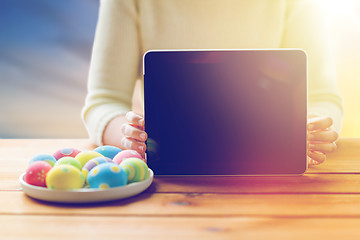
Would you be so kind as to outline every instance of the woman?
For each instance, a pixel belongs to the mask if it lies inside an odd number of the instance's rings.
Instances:
[[[327,38],[320,8],[315,1],[296,0],[266,0],[248,1],[226,0],[222,1],[212,0],[103,0],[101,4],[89,76],[88,93],[82,115],[91,139],[98,145],[109,144],[125,149],[135,149],[144,156],[146,148],[145,143],[147,136],[144,130],[144,120],[141,110],[136,113],[131,111],[132,95],[136,80],[141,78],[142,56],[148,49],[224,49],[269,48],[300,48],[306,50],[308,57],[308,159],[310,164],[319,164],[325,161],[326,155],[336,149],[336,142],[341,126],[343,112],[342,100],[337,91],[334,68],[327,45]]]

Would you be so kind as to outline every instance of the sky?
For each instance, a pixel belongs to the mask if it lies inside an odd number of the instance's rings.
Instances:
[[[39,0],[0,0],[0,7],[0,137],[87,137],[86,132],[81,120],[80,115],[86,94],[86,83],[98,13],[99,2],[95,0],[63,0],[59,1]]]

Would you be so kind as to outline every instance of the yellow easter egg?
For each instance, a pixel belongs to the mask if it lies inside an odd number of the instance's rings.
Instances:
[[[76,155],[75,159],[77,159],[81,164],[83,168],[87,162],[94,158],[99,157],[103,157],[103,155],[97,152],[93,151],[83,151]]]
[[[78,168],[75,167],[71,165],[59,165],[54,167],[48,172],[48,173],[46,177],[46,185],[49,189],[56,190],[74,190],[82,188],[84,184],[85,180],[83,175]]]

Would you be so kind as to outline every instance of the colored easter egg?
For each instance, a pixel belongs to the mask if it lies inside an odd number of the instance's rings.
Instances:
[[[40,161],[44,161],[48,163],[53,167],[54,166],[56,162],[56,158],[51,155],[47,154],[39,154],[35,156],[30,160],[29,165],[35,162]]]
[[[123,150],[123,151],[118,153],[113,159],[114,162],[118,164],[119,164],[124,160],[128,158],[137,158],[142,159],[141,155],[136,151],[134,150]]]
[[[86,163],[82,169],[82,172],[85,179],[87,179],[88,173],[95,167],[101,164],[109,162],[113,162],[112,161],[110,158],[104,157],[97,157],[90,160]]]
[[[118,153],[122,151],[123,150],[117,147],[108,145],[103,145],[105,146],[100,146],[93,150],[94,151],[99,153],[108,158],[113,159]]]
[[[72,148],[65,148],[61,149],[55,152],[53,155],[57,160],[64,157],[72,157],[74,158],[77,154],[81,152],[82,151]]]
[[[34,162],[28,166],[24,179],[24,181],[28,183],[29,184],[42,187],[46,187],[46,176],[48,172],[52,169],[52,167],[48,162],[42,161],[36,161]]]
[[[89,183],[90,188],[108,189],[109,188],[123,186],[127,184],[127,174],[125,170],[121,168],[118,164],[114,163],[103,163],[93,168],[89,173],[87,178],[87,182]]]
[[[82,188],[84,184],[85,180],[82,174],[79,169],[71,165],[57,165],[59,166],[54,166],[48,173],[46,179],[46,184],[49,189],[56,190],[74,190]]]
[[[121,167],[127,172],[128,176],[128,183],[143,181],[149,177],[149,173],[147,164],[141,159],[137,158],[129,158],[122,161],[119,166]]]
[[[85,164],[90,160],[97,157],[103,157],[103,155],[97,152],[93,151],[83,151],[76,155],[75,159],[76,159],[80,162],[82,167],[84,167]]]
[[[56,163],[55,166],[62,165],[71,165],[79,169],[80,171],[82,168],[81,163],[76,159],[72,157],[64,157],[60,158]]]

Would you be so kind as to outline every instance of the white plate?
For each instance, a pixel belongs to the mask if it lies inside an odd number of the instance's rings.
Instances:
[[[25,172],[19,177],[20,183],[23,189],[24,193],[33,198],[41,200],[53,202],[68,203],[88,203],[108,201],[122,199],[130,197],[138,194],[142,192],[148,188],[151,184],[153,180],[153,171],[149,168],[149,178],[143,181],[139,182],[131,183],[125,186],[118,187],[112,188],[105,190],[86,188],[80,189],[76,191],[52,190],[42,187],[34,186],[27,183],[24,180]]]

